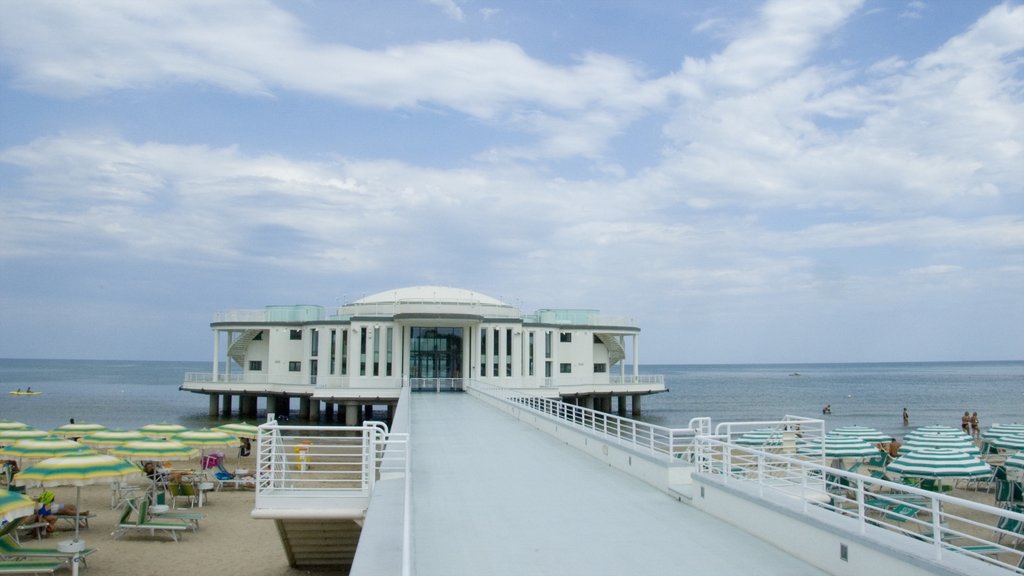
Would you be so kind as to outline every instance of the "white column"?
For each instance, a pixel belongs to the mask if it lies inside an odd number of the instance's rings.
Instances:
[[[638,381],[639,371],[639,334],[633,334],[633,375],[634,381]]]
[[[507,376],[506,367],[506,363],[508,359],[508,354],[507,345],[508,335],[507,328],[502,327],[498,331],[497,335],[498,343],[498,355],[497,360],[499,373],[503,378]]]
[[[217,382],[219,374],[219,348],[220,334],[219,330],[215,329],[213,331],[213,354],[212,377],[212,382]]]
[[[620,363],[620,382],[625,382],[625,367],[626,363],[624,358]],[[625,349],[625,335],[619,335],[615,337],[620,345],[624,351]]]

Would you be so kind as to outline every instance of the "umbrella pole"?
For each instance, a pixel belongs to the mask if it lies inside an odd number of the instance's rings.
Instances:
[[[75,536],[74,540],[75,546],[75,550],[74,555],[71,559],[72,576],[78,576],[79,572],[80,554],[78,549],[80,518],[80,486],[76,486],[76,502],[75,525]]]

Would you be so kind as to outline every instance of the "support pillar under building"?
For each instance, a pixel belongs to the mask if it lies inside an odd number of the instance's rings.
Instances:
[[[222,397],[222,415],[225,417],[230,417],[232,412],[232,408],[233,398],[230,394],[224,394]]]
[[[320,401],[317,399],[313,399],[309,399],[308,416],[308,422],[318,422],[320,413]]]
[[[300,419],[307,420],[309,419],[310,405],[310,398],[305,396],[299,397],[299,403],[298,416]]]
[[[641,416],[641,399],[642,395],[638,394],[634,394],[632,397],[632,416]]]
[[[349,426],[357,426],[359,417],[359,406],[355,403],[345,403],[345,420],[344,425]]]
[[[218,414],[219,398],[219,394],[209,394],[209,401],[208,416],[212,417],[216,417]]]

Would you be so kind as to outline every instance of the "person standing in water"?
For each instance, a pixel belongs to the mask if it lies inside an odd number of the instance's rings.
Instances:
[[[909,425],[909,413],[906,407],[904,407],[902,413],[902,419],[904,427]]]

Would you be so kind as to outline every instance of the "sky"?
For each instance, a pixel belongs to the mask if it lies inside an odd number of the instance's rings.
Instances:
[[[209,325],[216,312],[284,304],[319,304],[329,310],[369,294],[407,286],[432,285],[470,289],[523,309],[582,308],[632,318],[639,327],[641,364],[1024,360],[1024,2],[884,0],[691,1],[295,0],[93,0],[89,2],[0,0],[0,357],[150,360],[210,360],[213,347]]]

